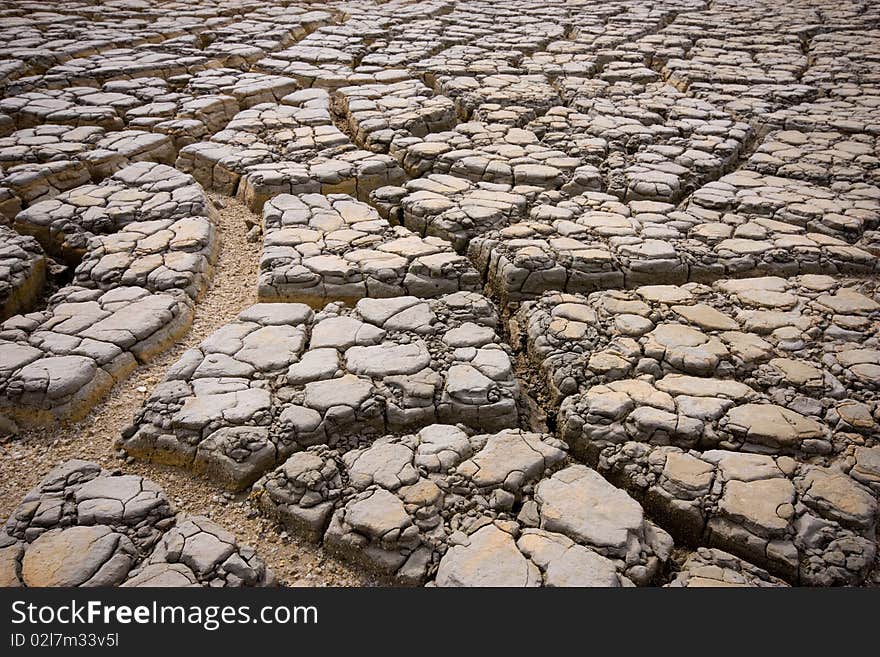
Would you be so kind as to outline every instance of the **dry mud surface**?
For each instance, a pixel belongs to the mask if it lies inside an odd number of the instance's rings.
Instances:
[[[880,11],[869,1],[771,3],[760,1],[339,2],[0,2],[0,519],[0,586],[873,586],[880,585],[880,284]]]

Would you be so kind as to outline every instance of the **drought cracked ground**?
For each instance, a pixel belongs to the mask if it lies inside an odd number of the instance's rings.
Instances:
[[[719,0],[293,3],[287,0],[0,2],[0,516],[9,516],[0,539],[0,586],[300,585],[557,586],[877,586],[880,465],[880,8],[867,0]]]

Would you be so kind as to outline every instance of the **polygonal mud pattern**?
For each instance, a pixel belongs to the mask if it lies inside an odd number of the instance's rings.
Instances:
[[[207,518],[175,513],[161,488],[151,481],[135,475],[114,475],[87,461],[72,460],[55,467],[21,502],[8,521],[0,539],[0,585],[37,587],[150,586],[265,586],[274,584],[274,576],[252,549],[237,542],[235,537]]]
[[[880,292],[876,280],[880,250],[880,9],[861,0],[776,3],[765,0],[599,0],[489,3],[443,0],[313,4],[275,0],[174,3],[0,5],[0,412],[24,426],[80,419],[119,381],[182,338],[217,268],[241,256],[225,248],[206,190],[238,197],[249,209],[247,240],[262,243],[255,305],[184,353],[149,394],[117,445],[130,456],[173,464],[207,476],[206,489],[251,490],[254,502],[273,520],[392,581],[443,586],[755,586],[864,584],[880,582],[876,545],[880,488]],[[0,548],[0,577],[9,584],[254,584],[272,581],[259,560],[206,518],[172,519],[164,495],[148,482],[74,461],[58,470],[16,510]]]
[[[393,297],[409,295],[428,298],[458,291],[480,291],[480,276],[465,257],[454,252],[448,242],[435,237],[420,237],[403,226],[393,226],[369,205],[342,194],[326,196],[311,194],[296,196],[283,194],[275,197],[264,206],[263,217],[264,241],[258,292],[261,301],[303,302],[319,307],[328,301],[354,302],[365,297]]]
[[[34,236],[47,252],[75,266],[72,283],[53,294],[44,310],[11,317],[0,325],[0,353],[4,354],[0,370],[0,410],[24,421],[42,423],[83,416],[114,383],[129,374],[135,367],[160,353],[187,330],[192,320],[193,304],[208,286],[219,244],[204,192],[191,177],[165,165],[142,162],[124,168],[98,185],[85,185],[37,203],[16,215],[15,229]],[[35,294],[20,261],[10,264],[12,290],[8,301],[32,305]],[[31,243],[14,232],[6,244],[12,255],[23,252],[14,245]],[[34,255],[31,277],[40,275],[40,256]]]
[[[214,480],[236,491],[249,485],[273,465],[293,452],[318,443],[332,444],[353,434],[380,434],[442,422],[458,421],[478,431],[517,427],[523,410],[508,348],[501,345],[495,330],[499,320],[491,303],[479,294],[462,292],[427,300],[410,297],[360,300],[353,309],[332,303],[316,314],[303,304],[258,304],[242,312],[237,322],[225,326],[182,357],[152,394],[121,444],[129,453],[207,473]]]

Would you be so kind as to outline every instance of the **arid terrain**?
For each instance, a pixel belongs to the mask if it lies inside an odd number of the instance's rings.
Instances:
[[[418,1],[311,3],[285,0],[0,2],[0,520],[0,586],[879,586],[880,491],[880,7],[866,0],[726,0]]]

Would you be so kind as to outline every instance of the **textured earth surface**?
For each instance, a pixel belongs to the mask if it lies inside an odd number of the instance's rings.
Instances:
[[[277,585],[578,586],[880,586],[880,8],[867,0],[624,0],[309,2],[282,0],[127,0],[24,3],[0,1],[0,518],[0,586],[266,586]]]

